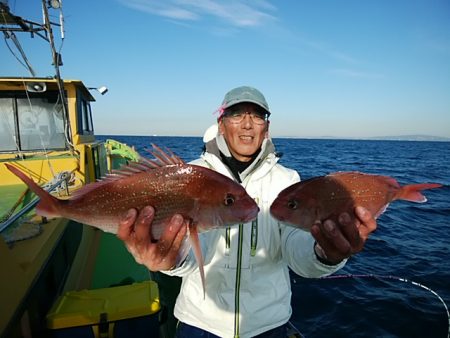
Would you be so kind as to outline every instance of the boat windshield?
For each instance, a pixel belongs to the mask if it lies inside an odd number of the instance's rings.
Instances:
[[[66,149],[66,144],[64,134],[64,125],[63,108],[57,92],[48,91],[40,94],[32,93],[0,92],[0,152],[25,151],[34,151],[62,149]]]

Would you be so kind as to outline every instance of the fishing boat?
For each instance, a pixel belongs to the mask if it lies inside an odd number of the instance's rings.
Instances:
[[[48,10],[58,10],[59,1],[42,1],[43,23],[32,22],[12,13],[6,1],[0,1],[0,29],[8,40],[13,42],[29,71],[30,77],[0,77],[0,258],[2,273],[0,284],[0,336],[5,337],[47,337],[50,331],[49,316],[57,301],[69,293],[83,290],[104,289],[108,297],[120,291],[107,289],[114,284],[130,284],[148,279],[148,273],[133,260],[120,241],[113,236],[76,222],[61,218],[49,220],[36,216],[34,208],[39,200],[3,164],[10,164],[19,168],[47,190],[59,198],[68,198],[83,185],[98,180],[109,171],[129,161],[136,161],[139,155],[133,148],[114,140],[99,141],[96,137],[93,122],[91,104],[95,99],[86,85],[80,80],[62,79],[60,75],[61,57],[54,47],[53,24],[49,20]],[[36,75],[16,36],[18,32],[42,37],[50,47],[55,73],[52,77],[40,77]],[[152,301],[158,304],[158,295],[154,285],[143,285],[153,291]],[[142,284],[125,292],[141,292]],[[151,310],[157,312],[158,308]]]
[[[139,337],[141,333],[148,337],[173,338],[176,322],[172,312],[180,284],[180,278],[150,272],[136,262],[119,239],[95,228],[62,218],[46,219],[35,214],[35,207],[39,200],[4,164],[17,167],[45,189],[61,199],[69,198],[80,188],[103,177],[106,173],[131,161],[137,161],[140,155],[132,147],[112,139],[100,140],[95,135],[91,104],[96,100],[91,93],[94,88],[88,87],[80,80],[63,79],[60,74],[61,56],[55,47],[53,29],[55,25],[64,33],[61,0],[42,0],[43,23],[33,22],[12,13],[6,0],[0,0],[0,30],[16,48],[24,66],[29,70],[29,76],[0,77],[0,259],[2,275],[0,279],[0,337]],[[36,75],[16,36],[18,32],[40,37],[47,41],[50,48],[55,74],[48,77]],[[59,11],[60,22],[56,24],[49,21],[49,11]],[[292,327],[286,336],[299,337],[298,331]],[[107,91],[104,87],[97,90],[102,94]]]

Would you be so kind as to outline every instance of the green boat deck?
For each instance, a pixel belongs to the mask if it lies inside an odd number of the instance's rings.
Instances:
[[[117,238],[114,234],[106,233],[102,233],[99,248],[96,259],[91,289],[96,289],[116,285],[127,284],[131,282],[138,282],[148,280],[150,279],[149,272],[143,265],[138,264],[127,250],[123,242]]]
[[[25,186],[22,184],[18,184],[16,185],[12,185],[2,186],[0,190],[1,197],[0,208],[0,223],[6,214],[7,215],[14,206],[18,200],[18,196],[22,196],[26,190]],[[17,207],[17,210],[20,210],[22,205],[26,204],[30,201],[32,196],[26,193],[23,199]]]

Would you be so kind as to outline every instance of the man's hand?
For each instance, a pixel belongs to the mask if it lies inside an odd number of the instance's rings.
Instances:
[[[187,231],[187,224],[181,215],[175,213],[170,222],[166,227],[158,241],[153,241],[151,234],[151,226],[154,216],[154,210],[151,206],[147,206],[139,213],[134,209],[130,209],[124,217],[120,220],[117,236],[119,239],[123,240],[128,250],[133,256],[137,262],[146,266],[149,270],[153,271],[168,270],[174,267],[176,263],[176,258],[184,237]]]
[[[372,232],[376,230],[377,226],[376,221],[368,210],[358,205],[355,209],[355,218],[346,213],[340,215],[337,224],[331,220],[326,220],[323,222],[317,222],[312,226],[311,231],[312,236],[316,239],[316,244],[314,249],[317,255],[325,261],[333,265],[338,263],[356,253],[362,250],[367,239]]]

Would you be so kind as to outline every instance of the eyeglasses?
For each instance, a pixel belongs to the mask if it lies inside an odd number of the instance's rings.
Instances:
[[[244,117],[248,114],[250,117],[253,123],[260,125],[263,125],[268,119],[269,114],[268,114],[264,112],[249,112],[244,109],[239,109],[235,110],[225,111],[224,117],[228,119],[229,122],[236,124],[241,123],[244,119]]]

